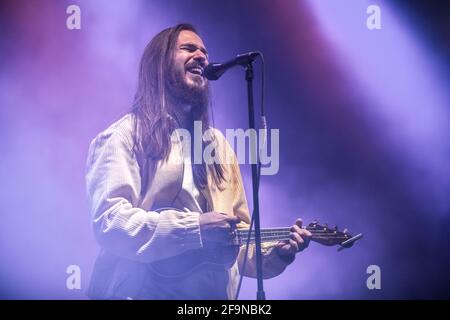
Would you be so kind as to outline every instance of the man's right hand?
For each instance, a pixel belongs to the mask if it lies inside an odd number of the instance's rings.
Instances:
[[[221,246],[231,244],[232,237],[231,233],[236,228],[236,224],[240,222],[240,220],[238,217],[230,216],[224,213],[214,212],[206,212],[208,213],[200,214],[199,220],[201,237],[204,246]]]

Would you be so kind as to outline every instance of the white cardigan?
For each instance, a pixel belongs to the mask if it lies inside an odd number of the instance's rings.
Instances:
[[[89,148],[86,177],[87,189],[92,224],[95,236],[101,247],[101,251],[95,265],[88,294],[94,298],[142,298],[143,286],[146,281],[146,264],[158,260],[178,255],[188,250],[202,248],[199,221],[200,211],[165,210],[157,213],[158,208],[171,206],[178,201],[179,192],[183,185],[184,167],[181,143],[173,142],[168,161],[148,161],[148,168],[141,168],[132,151],[132,114],[127,114],[93,139]],[[222,187],[217,188],[209,181],[207,191],[202,191],[207,204],[207,211],[213,210],[237,216],[245,223],[249,223],[249,214],[241,177],[237,161],[226,168],[227,183]],[[263,266],[265,279],[280,274],[291,261],[287,262],[281,259],[275,251],[272,244],[263,244]],[[237,263],[228,271],[227,298],[233,299],[240,269],[244,260],[244,248],[241,248]],[[254,246],[251,246],[244,275],[255,277],[255,261]],[[224,153],[232,149],[221,133],[215,129],[215,134]]]

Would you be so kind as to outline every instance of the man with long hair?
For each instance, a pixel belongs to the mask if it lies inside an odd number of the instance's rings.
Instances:
[[[101,250],[95,265],[88,293],[91,298],[117,299],[231,299],[235,297],[237,281],[240,273],[250,277],[256,277],[255,258],[255,247],[251,245],[245,257],[245,247],[238,248],[236,262],[230,267],[204,264],[174,281],[165,281],[151,268],[154,263],[179,257],[186,257],[186,253],[209,249],[215,250],[231,244],[231,233],[235,228],[248,227],[250,219],[239,166],[231,148],[221,133],[210,125],[210,103],[208,82],[202,73],[208,62],[208,54],[202,41],[194,27],[188,24],[180,24],[162,31],[153,38],[145,49],[140,64],[138,88],[131,111],[95,137],[90,146],[87,164],[86,182],[93,229]],[[311,234],[301,227],[301,219],[292,226],[291,240],[282,242],[265,244],[262,248],[264,278],[278,276],[295,258],[295,254],[307,247]],[[182,129],[194,134],[194,124],[197,120],[201,125],[201,134],[210,133],[210,139],[202,139],[202,151],[209,144],[214,143],[215,156],[222,160],[227,152],[234,156],[231,162],[221,161],[210,163],[202,159],[200,163],[192,162],[191,153],[176,132]]]

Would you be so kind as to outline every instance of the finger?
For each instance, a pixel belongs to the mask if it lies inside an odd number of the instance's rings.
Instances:
[[[288,243],[288,241],[287,240],[283,240],[281,241],[280,241],[274,246],[278,247],[282,247],[287,245]]]
[[[301,228],[303,224],[303,222],[301,218],[298,218],[295,223],[297,226]]]
[[[301,233],[303,229],[296,224],[292,226],[291,229],[292,232]]]
[[[291,229],[292,232],[296,232],[297,233],[301,235],[299,236],[306,237],[310,237],[312,236],[311,232],[303,228],[301,228],[297,225],[293,225]]]
[[[303,242],[302,246],[305,248],[308,247],[309,244],[311,239],[311,236],[304,234],[300,234],[301,239],[302,237]]]
[[[289,238],[289,243],[291,247],[290,250],[290,251],[294,253],[298,251],[299,251],[299,247],[297,243],[294,240],[290,239]]]
[[[296,242],[299,246],[303,245],[305,241],[302,238],[298,233],[291,233],[290,238]]]
[[[307,238],[308,240],[312,237],[312,233],[309,231],[305,229],[301,229],[301,231],[299,233],[301,237],[305,239]]]

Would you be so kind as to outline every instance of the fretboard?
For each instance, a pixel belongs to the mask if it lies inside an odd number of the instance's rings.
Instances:
[[[284,241],[289,240],[291,232],[290,227],[282,227],[278,228],[271,228],[261,229],[261,242]],[[319,230],[306,227],[305,229],[311,232],[312,234],[311,240],[314,241],[321,242],[331,238],[339,241],[340,240],[344,241],[349,238],[346,236],[338,235],[325,230]],[[235,243],[241,245],[246,243],[248,236],[248,229],[237,229],[236,232]],[[252,230],[250,237],[250,243],[255,243],[255,234]]]

